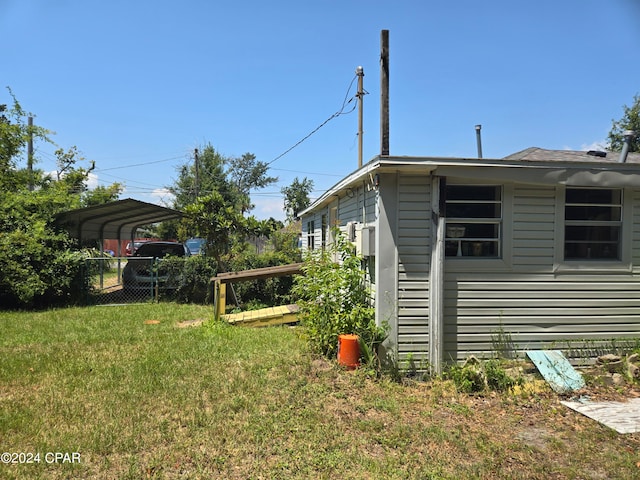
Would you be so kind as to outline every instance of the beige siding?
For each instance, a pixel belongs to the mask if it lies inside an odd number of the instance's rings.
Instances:
[[[400,360],[406,360],[409,353],[417,361],[426,360],[428,351],[428,309],[431,227],[430,204],[430,177],[400,175],[399,182],[397,247],[399,260],[398,271],[398,351]]]

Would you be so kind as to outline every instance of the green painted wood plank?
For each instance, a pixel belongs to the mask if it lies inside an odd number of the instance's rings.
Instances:
[[[576,371],[560,351],[544,351],[527,351],[527,355],[532,361],[538,369],[541,374],[549,384],[554,391],[558,393],[568,393],[582,388],[586,385],[580,373]]]

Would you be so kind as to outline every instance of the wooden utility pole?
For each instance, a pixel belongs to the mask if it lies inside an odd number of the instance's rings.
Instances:
[[[381,30],[381,56],[380,60],[381,70],[381,149],[380,154],[383,156],[389,156],[389,30]]]
[[[358,77],[358,89],[357,94],[359,111],[358,109],[358,168],[362,167],[363,161],[363,101],[364,95],[363,82],[364,72],[362,66],[358,66],[356,70],[356,74]]]
[[[29,116],[28,119],[28,156],[27,160],[28,182],[28,187],[29,191],[34,191],[33,178],[33,117]]]
[[[198,151],[197,147],[194,151],[194,157],[195,179],[195,199],[197,202],[197,200],[199,196],[199,164]]]

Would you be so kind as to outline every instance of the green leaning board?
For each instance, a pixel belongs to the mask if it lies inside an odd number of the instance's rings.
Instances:
[[[541,374],[555,392],[563,394],[584,388],[585,384],[583,377],[573,367],[560,351],[528,351],[527,355],[535,365]]]

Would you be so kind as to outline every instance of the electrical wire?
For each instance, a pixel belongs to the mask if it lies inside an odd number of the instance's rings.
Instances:
[[[102,172],[112,170],[142,166],[166,162],[178,159],[185,159],[184,155],[180,155],[182,156],[178,156],[161,160],[147,162],[127,165],[102,169],[96,169],[96,172]]]
[[[354,82],[357,78],[357,74],[351,81],[348,88],[343,101],[342,107],[336,112],[328,118],[321,124],[291,147],[266,164],[270,165],[281,158],[301,144],[309,138],[324,126],[328,123],[335,118],[339,116],[348,114],[354,111],[357,105],[357,101],[349,112],[344,112],[345,107],[355,98],[357,99],[357,95],[352,97],[348,101],[349,94]]]

